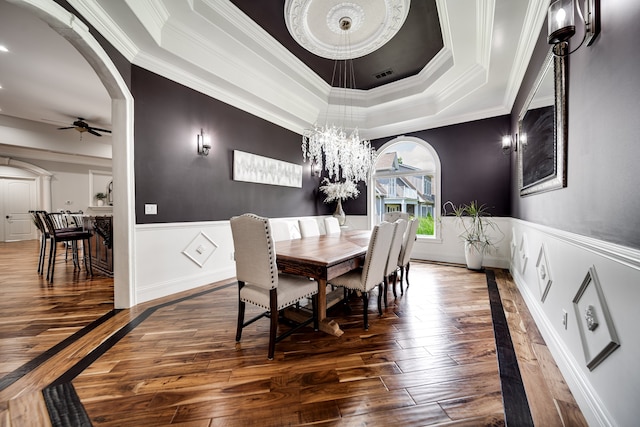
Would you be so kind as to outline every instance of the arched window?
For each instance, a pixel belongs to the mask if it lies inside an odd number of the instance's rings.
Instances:
[[[432,238],[436,237],[436,226],[440,209],[440,176],[441,170],[439,157],[431,145],[418,138],[401,136],[390,141],[379,149],[372,177],[373,185],[369,185],[369,199],[372,203],[371,210],[374,224],[382,221],[386,212],[404,212],[420,220],[418,235]]]

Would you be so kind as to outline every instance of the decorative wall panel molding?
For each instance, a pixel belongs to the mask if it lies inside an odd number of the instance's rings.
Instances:
[[[518,249],[517,240],[515,228],[512,228],[512,233],[511,238],[510,249],[511,263],[515,263],[516,257],[517,259]]]
[[[620,346],[619,340],[612,321],[600,283],[597,276],[595,266],[591,266],[573,301],[574,308],[586,362],[589,369],[593,370],[615,350]]]
[[[200,232],[182,252],[186,256],[199,266],[202,268],[205,263],[218,247],[212,239],[203,232]]]
[[[519,248],[519,258],[521,274],[525,272],[528,260],[528,248],[527,239],[525,234],[523,234]]]
[[[234,150],[233,180],[240,181],[265,184],[302,188],[302,166],[297,164],[290,163],[257,155],[236,150]]]
[[[543,244],[540,249],[536,266],[541,298],[541,301],[544,302],[551,287],[552,283],[551,273],[550,271],[549,264],[546,253],[545,247]]]

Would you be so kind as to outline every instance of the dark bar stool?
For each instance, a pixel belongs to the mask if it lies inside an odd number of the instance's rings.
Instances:
[[[63,224],[59,219],[59,213],[52,213],[40,212],[39,216],[44,224],[51,241],[47,274],[47,280],[52,284],[55,267],[55,260],[57,252],[57,244],[60,242],[71,242],[72,246],[74,261],[74,265],[79,267],[78,258],[78,248],[77,243],[82,241],[83,259],[87,273],[92,276],[91,246],[90,240],[93,232],[79,228],[59,227]]]

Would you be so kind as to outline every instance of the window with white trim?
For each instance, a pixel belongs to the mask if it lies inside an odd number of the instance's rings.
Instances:
[[[379,148],[372,178],[374,184],[369,186],[371,204],[374,223],[380,223],[384,218],[384,214],[390,212],[404,212],[420,220],[419,235],[426,237],[436,237],[436,230],[437,216],[440,211],[440,160],[432,146],[425,141],[414,137],[398,137]]]

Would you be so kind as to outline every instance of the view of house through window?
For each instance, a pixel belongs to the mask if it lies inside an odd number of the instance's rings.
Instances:
[[[385,212],[404,212],[420,220],[418,235],[429,236],[435,236],[434,225],[436,214],[440,207],[435,205],[439,199],[436,195],[436,179],[439,179],[439,160],[434,157],[435,151],[425,143],[420,141],[410,141],[398,139],[398,142],[393,142],[384,146],[378,156],[375,166],[374,180],[375,184],[375,212],[377,222],[383,221]]]

